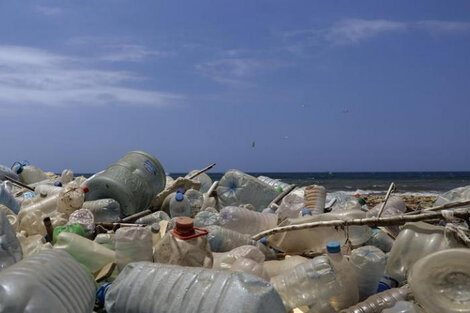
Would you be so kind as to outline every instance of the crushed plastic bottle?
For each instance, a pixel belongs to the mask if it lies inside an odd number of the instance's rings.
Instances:
[[[155,246],[154,258],[155,262],[170,264],[175,264],[185,266],[204,267],[211,268],[213,264],[213,257],[207,237],[208,232],[204,229],[195,228],[192,219],[187,217],[181,217],[176,219],[176,223],[175,226],[171,232],[166,233],[162,240]]]
[[[85,193],[89,191],[87,187],[81,188],[78,184],[74,183],[70,183],[59,192],[57,202],[57,209],[60,213],[64,213],[68,216],[77,210],[81,208],[84,202],[85,197]]]
[[[245,273],[190,267],[186,267],[155,263],[140,262],[127,265],[108,289],[105,296],[105,308],[108,313],[153,313],[158,308],[158,313],[195,313],[210,312],[217,313],[232,312],[255,313],[284,313],[284,307],[278,294],[270,284],[257,277]]]
[[[192,213],[191,206],[189,201],[183,193],[179,192],[177,192],[170,200],[169,206],[170,216],[173,218],[182,216],[191,217]]]
[[[278,217],[276,214],[262,213],[257,212],[246,209],[239,207],[225,207],[220,211],[219,218],[219,225],[237,231],[241,233],[253,235],[262,231],[273,228],[277,226]]]
[[[55,250],[49,250],[40,252],[19,262],[0,273],[0,313],[44,313],[57,312],[80,313],[89,313],[93,311],[95,296],[95,286],[91,274],[84,269],[67,252]]]
[[[305,202],[303,198],[295,194],[291,193],[282,199],[281,203],[279,207],[276,212],[276,213],[281,221],[287,218],[293,218],[298,216],[300,211],[305,208]]]
[[[194,218],[194,225],[197,227],[201,227],[203,228],[212,225],[218,225],[219,221],[219,213],[216,213],[208,211],[200,211]]]
[[[157,211],[153,213],[143,217],[136,220],[136,223],[139,224],[150,225],[155,223],[159,223],[159,222],[164,220],[169,221],[170,219],[169,215],[166,212],[162,211]]]
[[[264,263],[264,267],[270,277],[274,277],[283,273],[290,270],[298,265],[309,261],[310,260],[306,258],[301,256],[293,255],[294,256],[289,256],[287,257],[283,260],[275,260],[265,261]]]
[[[364,300],[377,292],[378,286],[381,278],[385,271],[386,257],[383,251],[373,246],[364,246],[353,250],[350,256],[349,260],[351,267],[355,274],[358,280],[359,294],[360,300]]]

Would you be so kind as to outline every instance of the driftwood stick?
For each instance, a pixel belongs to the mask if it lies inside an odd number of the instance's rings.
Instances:
[[[465,200],[467,201],[461,201],[444,204],[442,205],[429,208],[424,208],[426,209],[410,212],[408,213],[410,214],[415,214],[424,212],[437,211],[453,208],[469,205],[470,205],[470,200]]]
[[[5,179],[16,185],[27,189],[31,191],[34,191],[34,188],[31,187],[10,177],[6,176],[5,175]]]
[[[143,227],[148,226],[143,224],[124,223],[119,223],[103,222],[99,222],[94,224],[97,226],[100,226],[107,229],[111,229],[123,227]]]
[[[395,188],[395,184],[392,182],[390,185],[383,202],[378,213],[377,217],[381,217],[381,216],[383,212],[387,202],[391,194]]]
[[[365,225],[372,226],[383,226],[402,225],[408,222],[413,222],[429,220],[443,217],[442,212],[426,212],[418,215],[401,215],[389,217],[377,218],[379,217],[357,219],[343,220],[320,221],[301,224],[278,227],[258,233],[251,238],[254,240],[258,240],[264,237],[278,233],[298,230],[309,229],[319,227],[341,227]],[[462,209],[453,211],[453,216],[457,218],[466,218],[470,217],[470,209]]]
[[[188,177],[189,179],[193,179],[199,175],[213,168],[216,164],[217,163],[212,163],[214,164],[211,164],[200,170]]]
[[[138,219],[142,217],[146,216],[152,213],[152,211],[148,209],[143,211],[142,211],[132,215],[126,217],[121,220],[121,222],[126,223],[132,223]]]
[[[295,184],[292,184],[281,193],[275,197],[272,201],[268,206],[270,208],[274,207],[272,206],[276,204],[277,204],[286,196],[291,192],[297,187]]]

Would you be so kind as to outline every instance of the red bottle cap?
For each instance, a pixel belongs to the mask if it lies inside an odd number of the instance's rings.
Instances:
[[[194,224],[192,219],[188,217],[180,217],[176,219],[175,223],[175,227],[174,231],[179,235],[184,236],[190,236],[195,234]]]
[[[83,186],[82,189],[84,193],[88,193],[89,192],[89,188],[87,186]]]

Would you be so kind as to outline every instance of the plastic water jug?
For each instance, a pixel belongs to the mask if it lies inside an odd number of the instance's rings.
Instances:
[[[218,225],[219,221],[219,213],[216,213],[208,211],[200,211],[194,218],[194,223],[196,227],[201,227],[203,228],[212,225]]]
[[[251,211],[247,209],[238,207],[225,207],[220,211],[219,218],[219,225],[237,231],[241,233],[253,235],[265,230],[273,228],[277,226],[278,218],[277,214],[262,213]]]
[[[405,301],[398,301],[393,307],[383,310],[382,313],[417,313],[422,312],[416,305],[411,302]]]
[[[0,272],[11,265],[21,260],[23,256],[21,246],[19,241],[16,236],[16,233],[10,223],[5,213],[0,210]],[[0,306],[1,308],[1,301]]]
[[[415,223],[406,223],[399,235],[396,239],[391,250],[387,261],[386,270],[386,274],[400,284],[405,283],[408,272],[416,261],[431,253],[442,250],[452,248],[465,247],[458,243],[453,237],[444,235],[445,227],[437,226],[421,222]]]
[[[371,233],[371,238],[366,242],[368,243],[365,244],[374,246],[380,249],[384,252],[390,252],[392,248],[394,241],[389,235],[380,229],[378,228],[372,228]]]
[[[210,188],[212,184],[212,179],[206,173],[202,173],[192,179],[201,183],[199,190],[202,193],[206,193]],[[197,172],[197,170],[193,170],[184,177],[188,178]]]
[[[191,217],[192,212],[191,211],[191,206],[189,201],[183,193],[177,192],[170,200],[169,206],[170,216],[173,218],[182,216]]]
[[[133,151],[128,153],[116,163],[111,165],[104,171],[87,180],[86,184],[90,191],[86,196],[86,201],[111,198],[119,202],[122,216],[126,216],[131,215],[146,209],[150,204],[153,198],[165,188],[165,172],[159,161],[151,155],[142,151]]]
[[[213,256],[207,238],[208,231],[207,230],[194,227],[192,219],[187,217],[181,217],[176,219],[175,226],[170,232],[166,233],[162,240],[155,246],[154,258],[155,262],[170,264],[175,264],[185,266],[206,267],[211,268],[213,264]]]
[[[221,179],[217,188],[217,193],[220,207],[233,206],[238,206],[244,204],[252,204],[256,211],[260,211],[267,207],[270,203],[278,194],[274,187],[270,186],[267,184],[254,177],[237,170],[228,170]]]
[[[207,312],[216,313],[281,313],[285,312],[281,299],[274,289],[270,284],[259,278],[245,273],[207,269],[196,267],[185,267],[154,263],[141,262],[128,264],[109,288],[105,296],[105,308],[108,313],[151,313],[155,312],[164,313],[203,313]]]
[[[397,302],[409,299],[410,294],[410,290],[406,286],[401,288],[396,288],[390,289],[385,291],[371,296],[364,301],[357,304],[341,311],[340,313],[381,313],[385,309],[393,307]]]
[[[142,261],[153,261],[153,247],[152,234],[150,229],[142,227],[125,227],[123,228],[119,228],[116,232],[116,242],[115,247],[116,263],[119,270],[122,270],[128,263]]]
[[[17,162],[12,166],[12,170],[17,173],[21,181],[26,184],[31,184],[39,182],[48,179],[47,175],[39,168],[35,166],[30,165],[27,161],[22,161],[24,162]]]
[[[355,273],[358,281],[360,300],[363,300],[377,292],[378,285],[381,278],[385,271],[386,259],[385,253],[381,250],[373,246],[365,246],[352,250],[349,260],[351,267]]]
[[[276,212],[276,213],[281,221],[287,218],[294,218],[298,216],[300,211],[305,208],[305,203],[304,198],[292,193],[287,195],[287,196],[283,198],[279,207]]]
[[[141,224],[150,225],[155,223],[159,223],[161,221],[165,220],[169,221],[170,219],[169,215],[166,212],[162,211],[156,211],[156,212],[138,219],[136,221],[137,224]]]
[[[265,261],[264,263],[264,267],[270,277],[274,277],[283,273],[290,270],[298,265],[309,261],[310,260],[306,258],[301,256],[293,255],[294,256],[289,256],[287,257],[283,260],[275,260]]]
[[[470,312],[470,249],[465,248],[463,249],[450,249],[436,252],[423,257],[414,264],[408,278],[409,285],[417,302],[422,306],[427,313],[466,313]]]
[[[187,198],[189,202],[191,209],[191,217],[193,217],[199,212],[200,212],[203,205],[204,200],[203,195],[202,193],[194,189],[188,189],[184,194],[185,198]]]
[[[63,232],[58,235],[56,243],[54,246],[54,250],[63,250],[67,252],[78,262],[88,268],[91,273],[95,273],[104,266],[115,261],[115,252],[95,242],[73,233]]]
[[[83,203],[82,208],[85,209],[90,210],[94,216],[95,222],[119,222],[121,214],[119,202],[113,199],[98,199],[100,200],[86,201]]]
[[[92,276],[84,269],[67,252],[56,250],[46,250],[19,262],[0,273],[0,313],[48,313],[52,312],[83,313],[89,313],[93,311],[95,296],[95,286]]]

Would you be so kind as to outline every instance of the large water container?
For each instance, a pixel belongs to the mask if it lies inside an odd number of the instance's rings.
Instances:
[[[470,249],[465,248],[463,249],[450,249],[437,252],[424,257],[415,263],[408,277],[408,283],[417,301],[424,309],[428,313],[470,313]]]
[[[386,257],[383,251],[373,246],[364,246],[353,250],[350,256],[350,264],[358,279],[360,300],[363,300],[377,292],[378,285],[383,274],[384,274],[386,262]]]
[[[24,162],[17,162],[12,166],[12,170],[16,172],[23,183],[27,184],[32,184],[48,179],[47,175],[39,168],[35,166],[31,165],[26,161],[22,161]]]
[[[263,213],[249,210],[244,208],[238,207],[233,207],[229,206],[231,207],[226,207],[221,210],[219,216],[219,225],[237,231],[241,233],[253,235],[265,230],[273,228],[277,226],[278,218],[277,214]]]
[[[301,264],[309,261],[310,260],[306,258],[301,256],[294,255],[292,256],[287,257],[283,260],[277,260],[265,261],[264,263],[264,267],[270,277],[274,277],[292,269],[293,268]]]
[[[159,161],[151,155],[142,151],[133,151],[128,153],[117,162],[111,165],[104,171],[87,180],[86,184],[90,190],[86,196],[86,201],[108,198],[114,199],[120,203],[121,212],[122,216],[126,216],[131,215],[146,209],[150,204],[153,198],[164,189],[166,179],[164,170]]]
[[[21,260],[23,255],[21,246],[19,240],[17,239],[16,234],[7,217],[5,213],[0,209],[0,271]],[[1,301],[0,306],[1,308]]]
[[[95,286],[91,274],[87,272],[66,252],[55,250],[46,250],[19,262],[0,273],[0,313],[48,313],[52,312],[83,313],[89,313],[93,311],[95,295]]]
[[[171,313],[175,312],[182,313],[272,313],[284,313],[285,309],[279,296],[272,286],[264,280],[245,273],[225,271],[191,267],[185,267],[155,263],[139,262],[128,264],[109,288],[105,296],[105,307],[108,313]]]
[[[94,216],[95,222],[118,222],[120,219],[120,203],[113,199],[101,199],[99,200],[89,201],[85,201],[82,206],[83,209],[87,209],[91,211]]]
[[[210,188],[212,184],[212,180],[206,173],[202,173],[192,179],[201,183],[199,190],[202,193],[206,193]],[[197,172],[197,170],[193,170],[186,175],[185,178],[189,178],[189,177]]]
[[[254,177],[237,170],[231,170],[226,172],[220,181],[217,190],[218,199],[220,207],[231,206],[238,206],[244,204],[252,204],[256,211],[261,211],[267,207],[270,203],[278,194],[274,187],[271,186]]]
[[[173,218],[181,216],[191,217],[191,206],[189,201],[183,193],[178,192],[172,196],[170,200],[169,205],[170,216]]]

